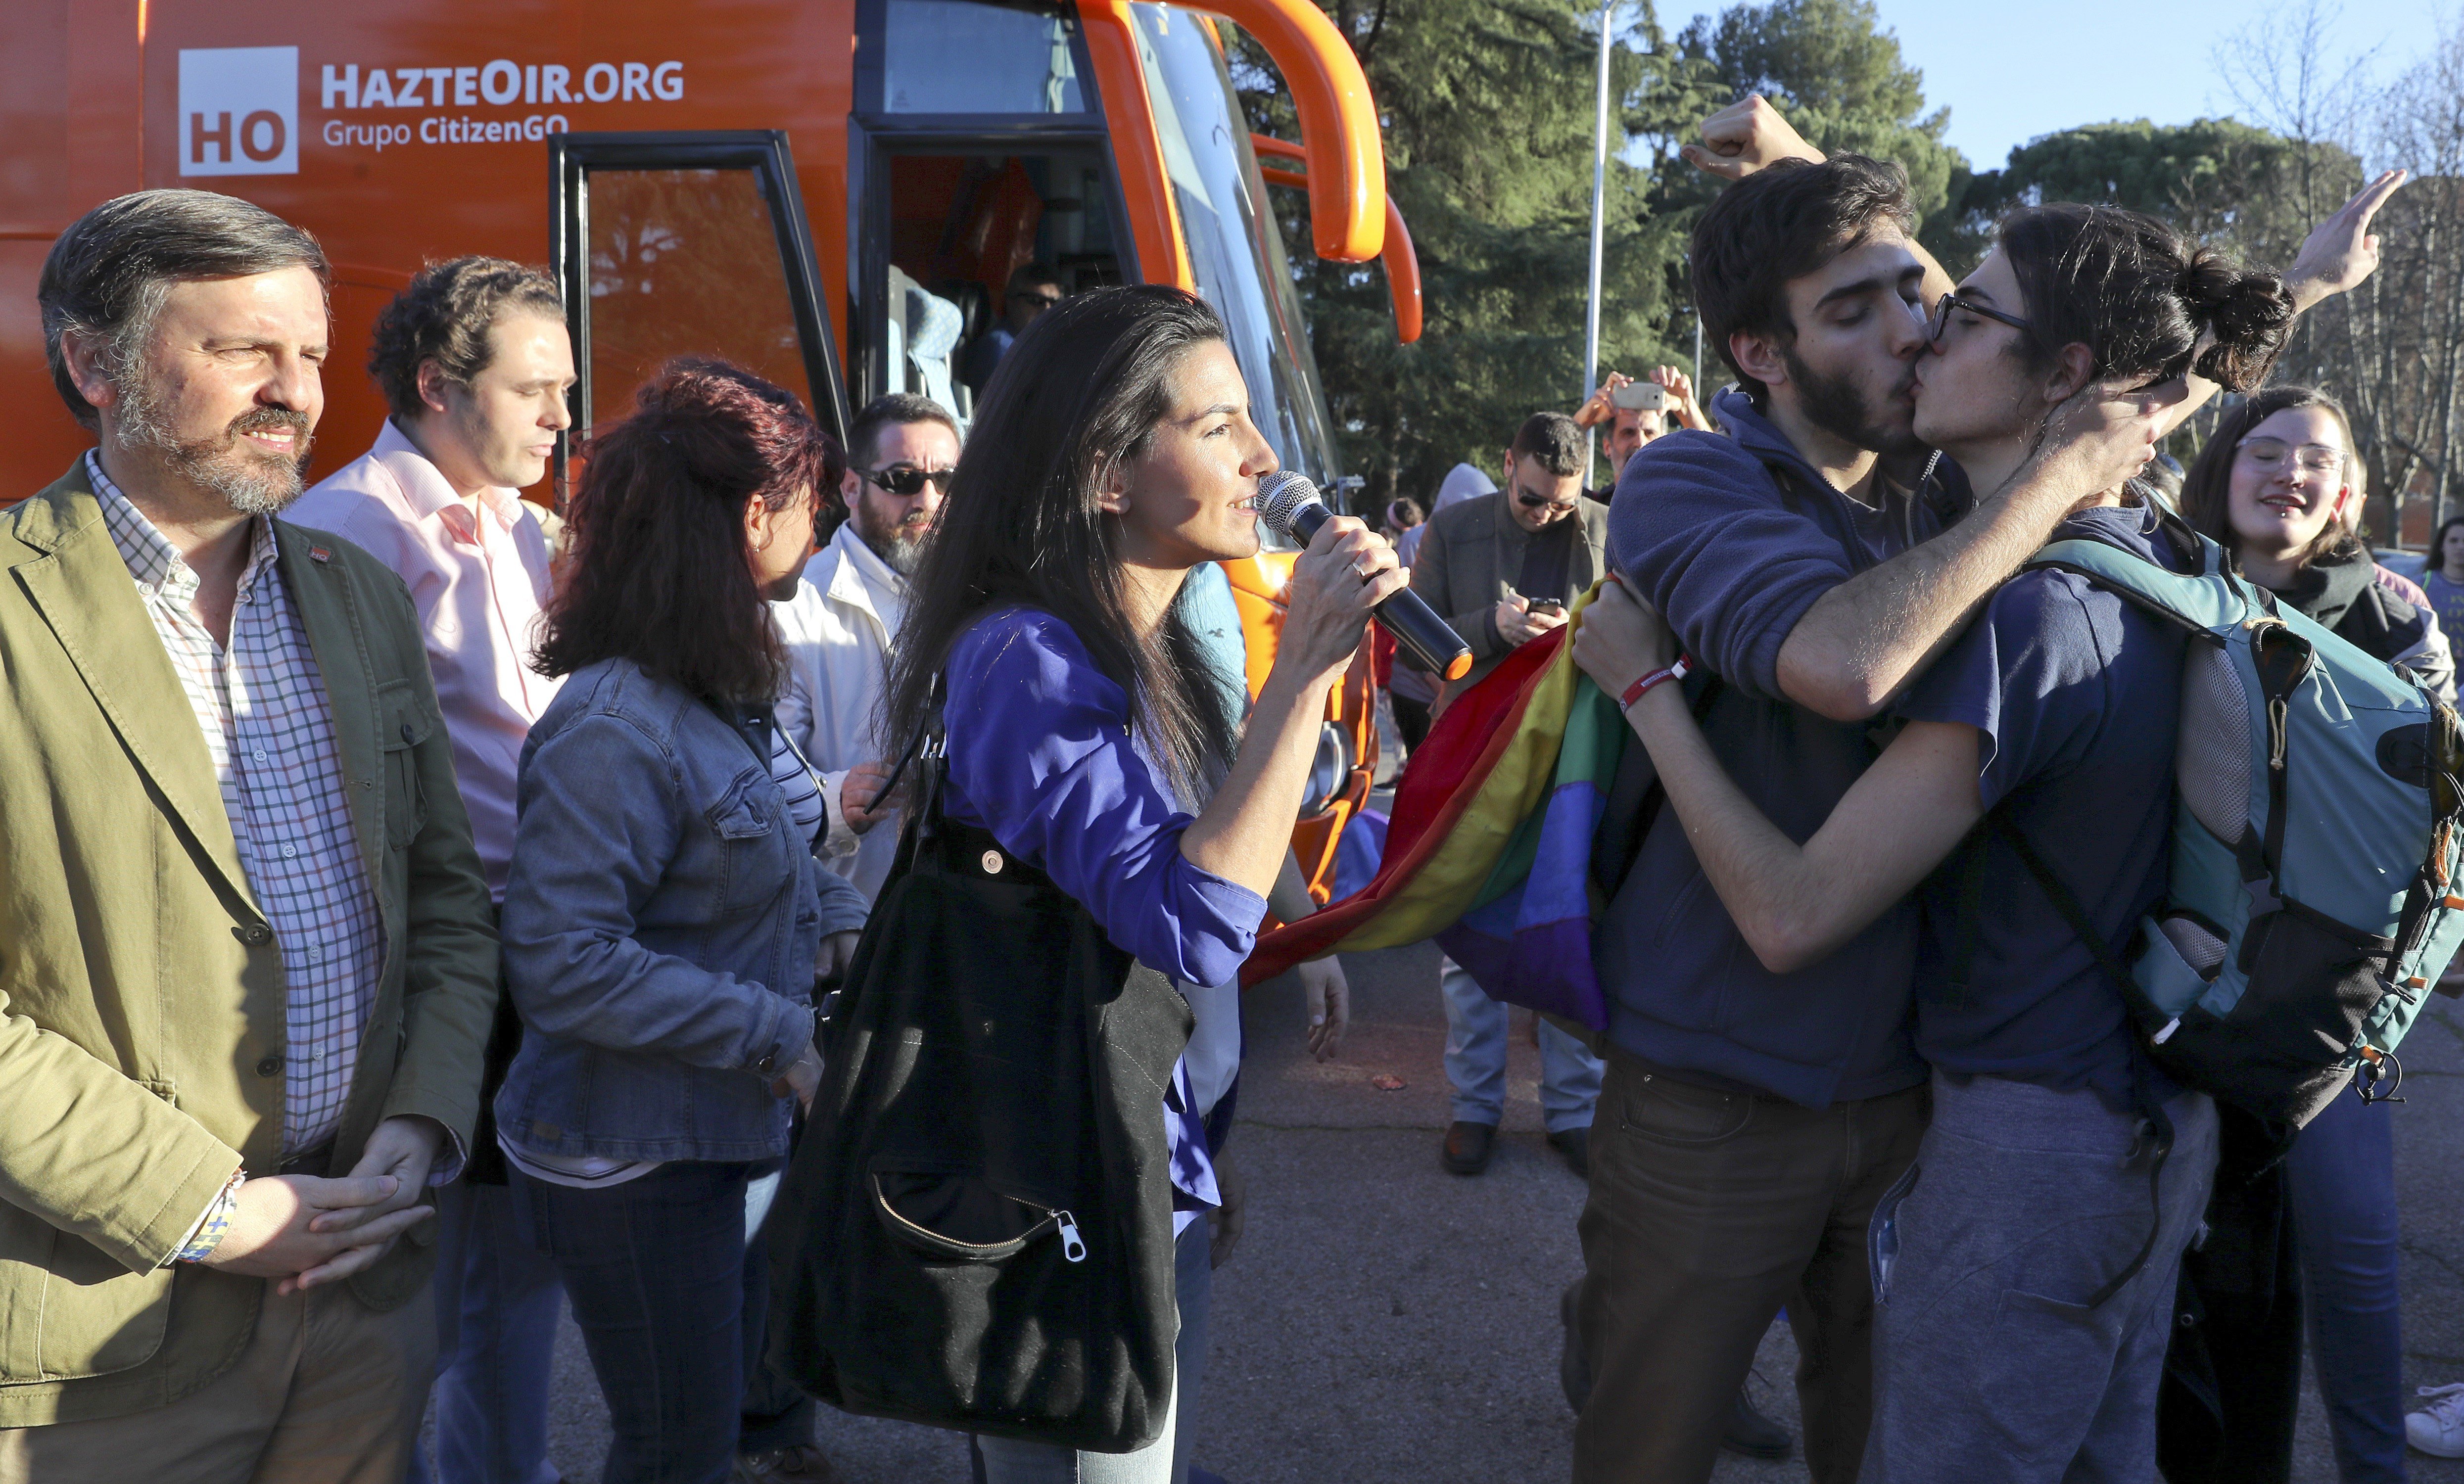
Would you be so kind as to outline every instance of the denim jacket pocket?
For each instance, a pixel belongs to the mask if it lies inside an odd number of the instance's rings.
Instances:
[[[793,826],[775,784],[763,772],[748,769],[735,778],[718,801],[704,812],[721,854],[715,916],[736,917],[777,900],[782,889],[802,880],[789,840]]]

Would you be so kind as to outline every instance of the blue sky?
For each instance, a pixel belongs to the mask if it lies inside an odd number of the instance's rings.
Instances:
[[[1999,167],[2014,146],[2035,136],[2085,122],[2145,117],[2163,124],[2240,112],[2212,60],[2214,44],[2268,7],[2211,0],[2145,0],[2130,6],[2085,6],[2072,0],[1876,0],[1882,23],[1898,34],[1905,57],[1923,72],[1927,109],[1947,105],[1952,112],[1947,139],[1979,168]],[[2379,47],[2378,66],[2386,73],[2428,52],[2435,28],[2431,0],[2343,0],[2339,17],[2346,55]],[[1658,0],[1672,32],[1695,11],[1720,8],[1698,0]]]

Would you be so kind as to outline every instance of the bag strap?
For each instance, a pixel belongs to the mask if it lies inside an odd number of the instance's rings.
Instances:
[[[1984,838],[1991,837],[2005,841],[2073,932],[2086,946],[2100,970],[2120,993],[2134,1019],[2144,1019],[2145,995],[2125,966],[2098,930],[2082,905],[2027,839],[2003,807],[1997,806],[1977,833],[1972,878],[1981,883]],[[2161,1175],[2174,1140],[2174,1129],[2150,1082],[2152,1067],[2135,1037],[2132,1041],[2133,1099],[2142,1119],[2141,1141],[2154,1140],[2149,1170],[2150,1225],[2143,1244],[2129,1262],[2085,1301],[2092,1310],[2113,1298],[2146,1267],[2162,1232]],[[1976,924],[1963,900],[1962,938],[1972,950]],[[2131,1157],[2138,1157],[2143,1146],[2134,1145]],[[1981,912],[1981,884],[1976,905]]]

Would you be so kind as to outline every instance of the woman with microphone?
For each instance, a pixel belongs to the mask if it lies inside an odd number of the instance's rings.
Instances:
[[[1331,687],[1350,665],[1373,605],[1406,585],[1391,546],[1353,518],[1330,519],[1294,563],[1277,657],[1234,756],[1235,719],[1180,609],[1183,581],[1197,565],[1257,553],[1257,488],[1278,460],[1250,417],[1248,393],[1215,310],[1177,288],[1137,285],[1065,299],[1023,333],[992,379],[914,586],[887,696],[887,736],[913,737],[938,713],[948,735],[942,809],[954,821],[981,827],[1087,909],[1112,943],[1187,992],[1233,980],[1250,949],[1286,851]],[[1173,1425],[1136,1453],[1105,1454],[991,1437],[979,1439],[990,1483],[1166,1484],[1173,1473]],[[1204,1212],[1219,1201],[1203,1131],[1188,1110],[1186,1062],[1205,1048],[1192,1045],[1155,1115],[1166,1130],[1177,1244],[1206,1242]],[[1204,1282],[1204,1260],[1178,1263],[1186,1308],[1190,1275]]]

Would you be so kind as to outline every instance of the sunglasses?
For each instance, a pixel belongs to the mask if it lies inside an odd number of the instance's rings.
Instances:
[[[1021,292],[1007,295],[1012,302],[1031,304],[1047,309],[1061,302],[1062,295],[1056,293],[1034,293]]]
[[[1517,501],[1525,507],[1530,509],[1572,510],[1579,503],[1580,495],[1572,500],[1555,500],[1533,492],[1517,486],[1515,492]]]
[[[2023,331],[2033,329],[2031,323],[2023,317],[1972,302],[1953,292],[1943,295],[1937,304],[1928,327],[1928,345],[1939,345],[1947,329],[1949,316],[1954,310],[1968,312]]]
[[[921,493],[929,482],[939,494],[946,495],[955,469],[928,470],[911,465],[899,464],[876,469],[857,469],[860,476],[891,494],[901,497],[913,497]]]

